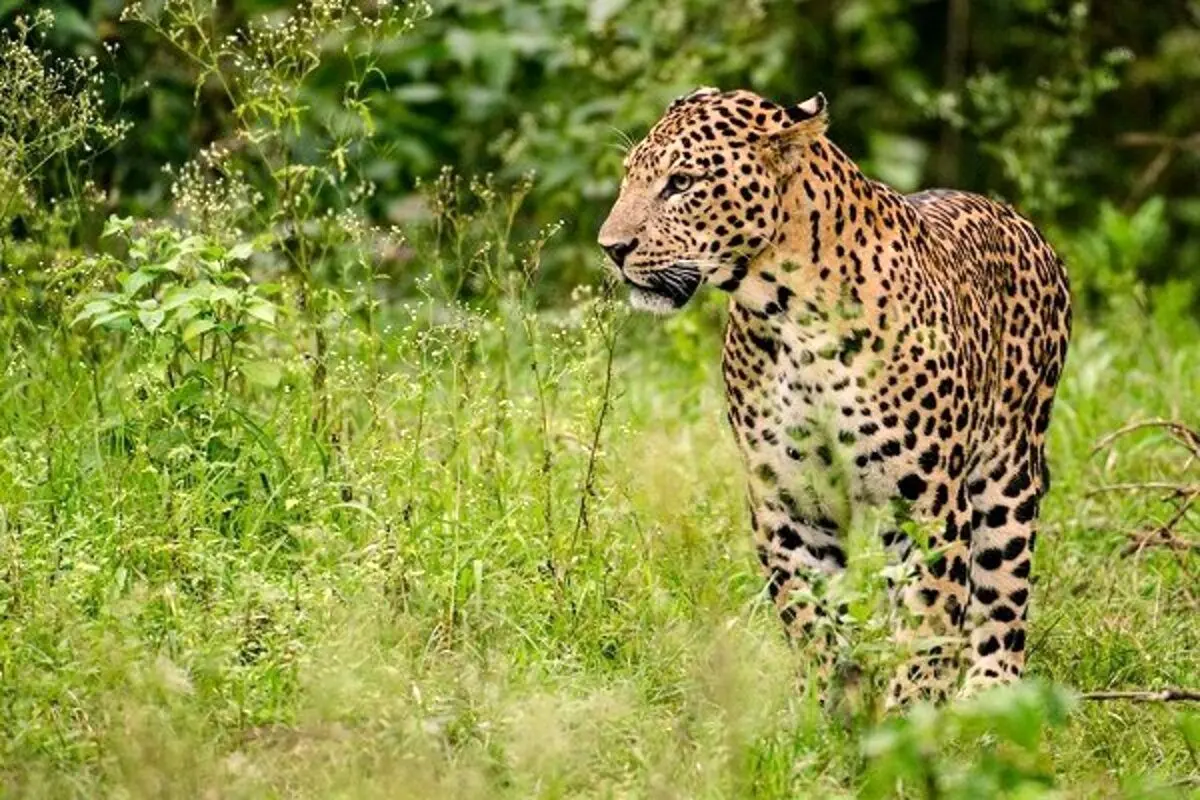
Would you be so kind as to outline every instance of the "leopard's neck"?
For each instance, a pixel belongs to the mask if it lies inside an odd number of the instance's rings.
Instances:
[[[790,324],[806,325],[861,313],[882,313],[896,288],[885,267],[898,259],[912,261],[903,230],[910,227],[915,212],[900,193],[867,178],[848,156],[823,136],[805,145],[806,151],[797,155],[798,166],[781,184],[782,203],[780,224],[771,245],[745,266],[745,274],[730,291],[737,318],[757,321],[761,328],[777,332]]]

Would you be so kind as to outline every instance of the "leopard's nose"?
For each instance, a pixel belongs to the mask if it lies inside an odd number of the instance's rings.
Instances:
[[[606,252],[610,258],[618,268],[622,268],[627,257],[637,246],[638,240],[635,238],[627,241],[610,243],[601,243],[601,246]]]

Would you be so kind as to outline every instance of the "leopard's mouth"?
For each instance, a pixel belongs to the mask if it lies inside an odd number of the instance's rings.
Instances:
[[[678,264],[639,275],[636,281],[623,272],[622,277],[631,288],[630,302],[637,308],[658,313],[666,313],[682,308],[696,292],[702,281],[701,273],[694,267]]]

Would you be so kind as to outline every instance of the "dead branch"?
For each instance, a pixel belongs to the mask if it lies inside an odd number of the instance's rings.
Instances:
[[[1177,137],[1161,133],[1131,132],[1120,137],[1119,141],[1121,145],[1132,147],[1160,147],[1182,149],[1200,149],[1200,132],[1181,137]]]
[[[1135,702],[1200,702],[1200,690],[1192,689],[1165,689],[1157,691],[1140,690],[1130,691],[1096,691],[1082,693],[1081,698],[1085,700],[1100,701],[1125,700]]]
[[[1178,484],[1162,481],[1109,484],[1087,492],[1085,496],[1089,498],[1105,493],[1129,491],[1166,491],[1171,496],[1185,496],[1195,491],[1200,493],[1200,484]]]
[[[1121,551],[1122,556],[1136,556],[1149,547],[1160,547],[1180,553],[1200,551],[1200,542],[1180,536],[1175,530],[1200,499],[1200,484],[1163,481],[1148,481],[1110,484],[1088,492],[1087,497],[1116,492],[1138,492],[1161,493],[1160,502],[1175,505],[1174,511],[1166,522],[1147,531],[1132,531],[1127,534],[1131,540]],[[1136,431],[1153,428],[1164,429],[1172,441],[1190,453],[1182,468],[1186,472],[1200,456],[1200,432],[1178,421],[1155,419],[1130,423],[1101,438],[1091,451],[1093,455],[1112,446],[1121,437]]]
[[[1135,431],[1150,428],[1165,428],[1173,440],[1190,451],[1194,457],[1200,458],[1200,433],[1180,422],[1172,420],[1157,419],[1130,423],[1102,437],[1092,449],[1092,456],[1111,446],[1116,439]]]
[[[1174,528],[1186,515],[1200,495],[1200,489],[1196,489],[1184,498],[1177,510],[1167,522],[1152,531],[1142,534],[1130,533],[1134,540],[1121,551],[1123,556],[1138,554],[1148,546],[1157,546],[1179,551],[1200,550],[1200,543],[1182,538],[1175,533]]]
[[[1174,146],[1164,145],[1138,177],[1134,181],[1132,186],[1123,205],[1124,210],[1128,213],[1133,212],[1167,170],[1175,158],[1177,151]]]
[[[1149,547],[1159,547],[1176,551],[1200,551],[1200,542],[1194,542],[1160,530],[1142,534],[1130,532],[1129,536],[1133,540],[1122,549],[1121,554],[1124,558],[1136,554]]]

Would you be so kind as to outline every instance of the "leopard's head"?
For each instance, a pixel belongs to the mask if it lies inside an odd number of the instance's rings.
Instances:
[[[704,282],[732,292],[740,284],[754,258],[773,243],[784,219],[783,195],[792,161],[785,155],[806,139],[822,135],[827,123],[826,102],[821,94],[793,106],[781,106],[748,91],[723,92],[705,87],[673,102],[649,133],[628,155],[619,195],[597,238],[630,288],[633,306],[664,313],[683,307]]]

